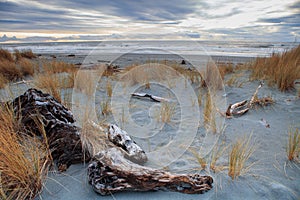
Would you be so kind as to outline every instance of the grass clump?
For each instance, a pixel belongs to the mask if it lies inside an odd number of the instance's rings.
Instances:
[[[251,142],[251,136],[248,138],[244,137],[244,138],[239,139],[232,145],[230,150],[229,153],[229,158],[228,174],[232,179],[233,180],[244,173],[246,173],[253,164],[246,166],[247,161],[255,151],[255,147]]]
[[[1,48],[0,51],[0,62],[3,61],[15,62],[14,61],[14,59],[12,54],[7,50]]]
[[[47,175],[48,170],[51,163],[51,156],[46,144],[45,144],[38,139],[27,135],[22,135],[17,128],[15,118],[10,109],[1,107],[0,112],[0,182],[0,199],[33,199],[38,195],[42,188]]]
[[[158,121],[160,121],[164,123],[168,123],[171,122],[171,119],[175,112],[175,105],[173,103],[163,102],[162,101],[161,107],[159,113]]]
[[[287,154],[288,160],[293,161],[294,161],[299,159],[300,149],[300,133],[298,128],[297,128],[293,131],[290,127],[290,130],[288,132],[288,137],[287,150]]]
[[[23,58],[32,59],[37,57],[32,51],[31,49],[23,50],[20,52],[19,50],[15,49],[14,52],[15,57],[16,61],[17,61]]]
[[[0,74],[6,78],[8,80],[9,80],[13,81],[18,79],[22,77],[22,73],[15,63],[13,62],[7,61],[9,60],[3,60],[5,61],[0,61]]]
[[[299,46],[289,51],[281,53],[274,53],[270,56],[272,57],[257,58],[254,62],[250,64],[250,68],[252,72],[251,78],[256,79],[262,79],[267,80],[270,86],[276,85],[280,91],[286,91],[294,87],[294,81],[300,78],[300,44]]]
[[[77,69],[76,67],[75,69],[75,65],[71,63],[67,63],[62,61],[51,60],[53,61],[45,61],[42,63],[42,67],[43,71],[50,73],[64,73],[62,72],[70,73],[78,70]]]
[[[19,69],[23,77],[24,76],[32,76],[34,74],[36,66],[28,59],[26,58],[22,58],[17,61],[17,66]]]

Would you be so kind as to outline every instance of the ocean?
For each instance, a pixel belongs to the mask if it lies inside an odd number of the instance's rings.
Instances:
[[[21,50],[30,49],[37,54],[64,54],[87,55],[93,51],[102,54],[122,54],[126,53],[153,54],[169,54],[192,55],[228,56],[243,57],[248,57],[269,56],[275,52],[283,52],[299,45],[299,43],[291,42],[282,42],[278,43],[264,42],[225,41],[197,41],[192,40],[188,41],[99,41],[77,42],[55,42],[33,43],[0,43],[0,48],[4,48],[12,51],[15,49]]]

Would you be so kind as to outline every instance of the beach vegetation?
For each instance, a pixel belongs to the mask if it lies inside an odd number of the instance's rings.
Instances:
[[[167,123],[171,122],[172,117],[175,113],[175,104],[173,103],[166,102],[162,102],[161,105],[159,112],[158,119],[158,121],[160,121],[164,123]]]
[[[14,60],[13,56],[8,50],[0,48],[0,62],[5,61],[14,62]]]
[[[36,58],[38,57],[33,53],[31,49],[24,50],[20,51],[17,49],[14,50],[14,54],[16,61],[17,61],[23,58],[31,59]]]
[[[287,156],[289,161],[294,161],[298,160],[299,162],[300,146],[300,133],[298,128],[297,127],[294,131],[291,127],[288,132],[287,152]]]
[[[228,170],[228,174],[232,179],[232,180],[236,179],[239,176],[244,174],[252,167],[254,163],[250,164],[251,165],[246,166],[246,163],[252,155],[256,149],[254,144],[253,144],[251,140],[251,136],[247,137],[249,138],[245,137],[237,139],[235,143],[231,145],[231,150],[230,148],[228,157],[229,163]]]
[[[0,109],[0,199],[33,199],[41,192],[44,183],[46,179],[49,168],[52,164],[52,160],[50,154],[46,141],[42,141],[38,138],[23,134],[20,131],[20,126],[14,115],[12,109],[3,105]]]
[[[274,53],[269,57],[259,57],[254,60],[250,65],[250,69],[252,70],[251,78],[253,79],[266,80],[269,86],[276,85],[280,91],[286,91],[294,88],[294,82],[296,79],[300,79],[300,44],[298,47],[282,53]]]

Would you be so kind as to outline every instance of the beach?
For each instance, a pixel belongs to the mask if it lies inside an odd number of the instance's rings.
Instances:
[[[213,189],[203,194],[185,194],[165,191],[141,192],[122,192],[106,196],[101,196],[93,191],[87,180],[87,168],[89,163],[72,165],[66,172],[50,171],[42,192],[36,199],[46,200],[55,199],[155,199],[283,199],[300,199],[300,169],[299,162],[287,161],[286,148],[288,140],[288,130],[300,128],[300,100],[295,89],[281,92],[276,88],[265,83],[258,93],[257,98],[270,97],[275,101],[270,105],[256,106],[243,115],[227,118],[215,111],[213,115],[215,122],[214,132],[212,125],[205,126],[205,110],[207,90],[201,88],[197,82],[182,74],[168,78],[165,74],[174,72],[175,67],[180,67],[187,71],[204,69],[197,67],[194,63],[207,63],[209,58],[216,63],[230,63],[235,67],[232,72],[224,75],[221,89],[211,93],[213,103],[218,110],[225,113],[228,105],[245,100],[249,101],[261,81],[251,79],[251,73],[248,68],[238,67],[255,59],[258,54],[266,48],[271,52],[269,46],[256,47],[256,51],[250,48],[252,53],[230,52],[224,52],[226,45],[219,47],[220,51],[213,54],[208,54],[187,53],[190,43],[183,49],[170,52],[172,48],[165,50],[162,45],[153,50],[157,43],[149,43],[144,47],[135,47],[129,48],[131,42],[122,42],[123,47],[128,49],[118,53],[97,48],[93,50],[88,54],[75,45],[73,51],[57,52],[36,51],[40,59],[61,61],[74,64],[81,72],[89,71],[91,66],[106,65],[114,66],[119,72],[115,72],[117,76],[107,76],[101,75],[95,78],[96,86],[92,101],[86,93],[78,90],[67,89],[72,92],[72,101],[79,104],[72,107],[78,126],[83,120],[79,114],[84,110],[83,106],[90,102],[96,116],[91,116],[91,120],[104,121],[108,123],[116,123],[131,135],[136,142],[145,150],[149,160],[145,166],[166,170],[173,173],[198,173],[202,175],[210,175],[214,178]],[[245,140],[250,139],[255,149],[245,164],[250,167],[238,177],[233,180],[228,174],[228,164],[229,150],[238,138]],[[173,109],[169,122],[162,122],[159,114],[163,104],[147,100],[130,97],[133,92],[150,94],[168,99]],[[129,84],[128,77],[141,76],[142,72],[133,71],[157,62],[161,70],[148,76],[145,82],[137,80],[134,84]],[[215,171],[209,168],[210,157],[214,147],[219,144],[224,144],[227,148],[217,161],[216,165],[221,168]],[[22,94],[31,84],[22,83],[17,85],[9,85],[14,96]],[[201,156],[206,159],[207,166],[203,169],[195,156],[191,153],[190,148],[200,152]],[[109,102],[114,110],[107,115],[103,115],[103,102]],[[2,88],[1,93],[2,101],[12,97]],[[108,83],[111,84],[112,94],[108,95]],[[171,151],[170,155],[164,153],[166,149]],[[23,48],[21,44],[18,48]]]

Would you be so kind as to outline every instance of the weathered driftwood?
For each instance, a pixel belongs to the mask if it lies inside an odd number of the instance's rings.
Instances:
[[[198,174],[180,174],[178,175],[167,172],[138,165],[124,158],[123,154],[118,148],[112,148],[101,152],[94,157],[88,168],[88,174],[89,182],[97,193],[104,195],[109,195],[116,192],[125,191],[144,191],[167,190],[190,194],[202,193],[212,189],[213,178],[209,176],[201,176]]]
[[[145,163],[147,161],[147,157],[144,151],[144,150],[135,143],[135,140],[134,142],[126,131],[122,130],[117,126],[113,124],[112,123],[109,127],[108,132],[108,139],[114,144],[119,147],[120,147],[126,152],[125,157],[132,161],[136,163],[141,164]]]
[[[89,182],[95,191],[104,195],[119,191],[130,190],[134,191],[165,190],[177,191],[184,193],[201,193],[210,190],[212,187],[213,179],[209,176],[201,176],[197,174],[189,175],[175,175],[170,173],[141,166],[132,162],[143,163],[147,161],[146,154],[131,138],[127,133],[119,128],[115,125],[110,125],[106,127],[107,135],[107,140],[116,147],[101,151],[93,157],[93,160],[88,169],[88,174]],[[71,112],[50,95],[35,89],[29,89],[22,95],[18,97],[8,104],[12,106],[17,119],[24,128],[19,132],[37,135],[42,139],[47,139],[53,159],[56,160],[58,167],[60,171],[66,170],[71,164],[82,161],[91,157],[92,153],[86,149],[86,145],[82,145],[83,141],[80,133],[81,129],[74,125],[75,120]],[[105,131],[105,128],[101,127],[93,123],[96,128],[98,126],[100,131]],[[101,140],[96,141],[101,143]]]
[[[257,98],[257,95],[259,90],[263,85],[262,81],[252,96],[249,102],[246,100],[232,104],[229,105],[226,111],[225,116],[228,118],[235,116],[242,115],[249,111],[249,109],[253,107],[255,105],[261,105],[263,106],[268,105],[274,103],[273,99],[269,97],[265,97],[260,99]]]
[[[132,93],[132,95],[131,93],[132,97],[144,98],[148,98],[153,101],[158,102],[163,102],[161,101],[168,102],[169,102],[169,100],[165,98],[156,96],[150,94],[144,93]]]
[[[43,137],[45,132],[52,157],[55,160],[60,171],[66,170],[71,164],[81,162],[90,157],[87,151],[84,153],[81,142],[79,128],[74,125],[75,120],[71,112],[65,107],[50,95],[35,89],[28,89],[24,94],[14,99],[11,104],[13,107],[14,112],[20,123],[24,128],[23,132]]]

